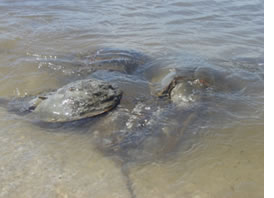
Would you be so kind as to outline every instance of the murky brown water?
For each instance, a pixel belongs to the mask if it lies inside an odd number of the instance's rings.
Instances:
[[[228,1],[224,0],[216,1],[184,0],[127,2],[122,0],[108,1],[6,1],[2,0],[0,6],[0,98],[20,97],[59,87],[79,77],[65,73],[63,69],[69,69],[83,61],[82,57],[95,49],[106,47],[113,47],[123,49],[134,49],[151,57],[151,63],[137,70],[136,77],[124,84],[124,91],[128,97],[140,94],[140,98],[150,98],[150,84],[158,81],[178,69],[197,66],[213,68],[227,74],[223,83],[234,88],[234,92],[217,92],[212,97],[205,112],[199,112],[198,120],[185,128],[174,110],[161,107],[166,113],[159,118],[159,126],[149,129],[153,131],[162,128],[173,131],[185,130],[182,140],[172,149],[142,160],[129,160],[126,164],[133,192],[136,197],[205,198],[253,198],[263,197],[264,149],[264,94],[263,41],[264,37],[263,26],[263,0]],[[45,127],[32,123],[24,117],[8,112],[5,107],[0,107],[0,197],[126,197],[133,197],[127,185],[127,180],[117,160],[125,160],[121,157],[107,155],[99,149],[94,140],[94,130],[104,130],[102,123],[109,115],[91,121],[89,125],[81,128],[73,127]],[[144,151],[153,153],[157,149],[161,150],[161,145],[148,141],[149,145]],[[144,105],[149,106],[156,111],[158,107],[145,100]],[[122,128],[124,124],[118,123],[118,127]],[[99,74],[101,78],[107,77]]]

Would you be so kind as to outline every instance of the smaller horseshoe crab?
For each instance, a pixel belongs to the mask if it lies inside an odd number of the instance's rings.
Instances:
[[[78,120],[85,118],[92,117],[102,114],[111,110],[119,103],[122,96],[122,91],[114,87],[110,84],[103,81],[92,78],[92,79],[81,80],[73,82],[64,86],[60,88],[55,91],[47,93],[33,97],[28,97],[20,99],[15,99],[8,103],[9,110],[22,113],[29,112],[37,119],[44,122],[50,122],[54,123],[59,122],[66,122]]]

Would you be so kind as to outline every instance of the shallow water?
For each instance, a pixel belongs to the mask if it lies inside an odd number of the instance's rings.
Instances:
[[[120,79],[105,73],[94,74],[96,77],[120,82],[124,90],[125,96],[119,108],[128,107],[133,97],[140,106],[144,103],[144,111],[149,116],[160,113],[155,122],[159,123],[146,131],[156,131],[160,128],[182,134],[181,140],[166,150],[162,148],[169,144],[164,139],[159,142],[149,139],[146,148],[129,153],[135,158],[127,161],[126,165],[132,190],[136,197],[206,197],[231,197],[252,198],[263,197],[264,149],[264,62],[264,31],[263,0],[228,1],[224,0],[214,1],[187,1],[125,1],[119,0],[111,1],[7,1],[1,0],[0,8],[0,98],[21,97],[60,87],[72,81],[83,77],[71,73],[76,68],[86,62],[84,58],[96,49],[107,47],[136,50],[150,57],[151,62],[139,68],[133,75]],[[120,160],[124,160],[123,156],[110,155],[99,149],[94,135],[95,131],[109,130],[113,127],[123,128],[128,123],[116,123],[104,126],[104,121],[111,118],[112,113],[92,120],[83,127],[73,126],[57,126],[47,127],[34,124],[24,117],[8,112],[5,107],[0,107],[0,197],[132,197],[126,177],[121,168]],[[168,80],[172,73],[187,68],[202,67],[212,68],[225,74],[218,83],[220,89],[214,93],[206,104],[207,108],[197,113],[198,119],[185,127],[181,110],[151,102],[151,87],[165,77]],[[136,156],[141,156],[141,160],[135,160]],[[230,91],[223,91],[228,86]],[[159,156],[156,151],[161,151]]]

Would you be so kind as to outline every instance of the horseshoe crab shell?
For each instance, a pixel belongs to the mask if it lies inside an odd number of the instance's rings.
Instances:
[[[29,100],[25,99],[21,100],[21,102],[26,104],[21,104],[24,108],[23,111],[27,111],[31,113],[36,119],[46,122],[66,122],[78,120],[85,118],[92,117],[102,114],[111,110],[119,103],[122,96],[122,92],[118,89],[114,87],[110,84],[100,80],[94,79],[87,79],[73,82],[62,87],[53,92],[46,93],[42,95],[36,96]],[[20,101],[12,102],[8,103],[13,109],[12,105],[15,104],[20,105],[20,102]],[[20,111],[22,112],[22,107]]]

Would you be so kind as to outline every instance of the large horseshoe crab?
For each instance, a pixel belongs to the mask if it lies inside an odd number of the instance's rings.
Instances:
[[[72,82],[56,90],[22,98],[14,99],[8,102],[6,99],[1,99],[2,103],[7,104],[9,110],[18,113],[31,113],[32,117],[43,122],[50,122],[54,123],[59,122],[69,122],[99,115],[109,111],[116,107],[119,103],[123,92],[117,87],[112,86],[112,84],[95,78],[88,77],[88,75],[99,70],[116,71],[120,73],[131,73],[139,66],[145,63],[148,59],[148,57],[132,50],[122,50],[109,48],[97,50],[89,55],[81,55],[81,61],[75,61],[74,65],[72,60],[77,58],[56,58],[48,60],[48,66],[54,70],[61,70],[63,73],[72,75],[74,74],[77,78],[72,78]],[[87,79],[79,79],[79,77]]]
[[[197,117],[198,112],[203,109],[202,103],[205,98],[207,93],[213,91],[214,87],[215,74],[213,69],[212,71],[198,68],[186,73],[179,73],[169,78],[158,92],[154,91],[155,95],[148,95],[141,97],[143,91],[151,91],[148,82],[144,82],[145,88],[132,87],[122,89],[126,95],[116,110],[110,113],[100,122],[96,124],[93,129],[95,132],[93,133],[97,143],[102,149],[111,153],[118,153],[123,156],[130,159],[150,158],[156,153],[152,153],[153,146],[157,151],[157,155],[172,150],[180,140],[185,130]],[[130,86],[134,86],[134,80],[129,80],[133,77],[130,76],[122,78],[125,84],[129,85],[128,81],[130,81]],[[124,86],[120,76],[111,78],[113,82],[119,82],[119,87]],[[108,76],[112,74],[108,71],[100,72],[100,76]],[[179,124],[175,122],[181,122],[183,127],[179,130],[172,128]],[[140,152],[144,154],[148,154],[148,156],[141,156]],[[163,149],[156,148],[156,144]],[[172,118],[176,114],[177,119]],[[135,91],[131,92],[132,88]]]

